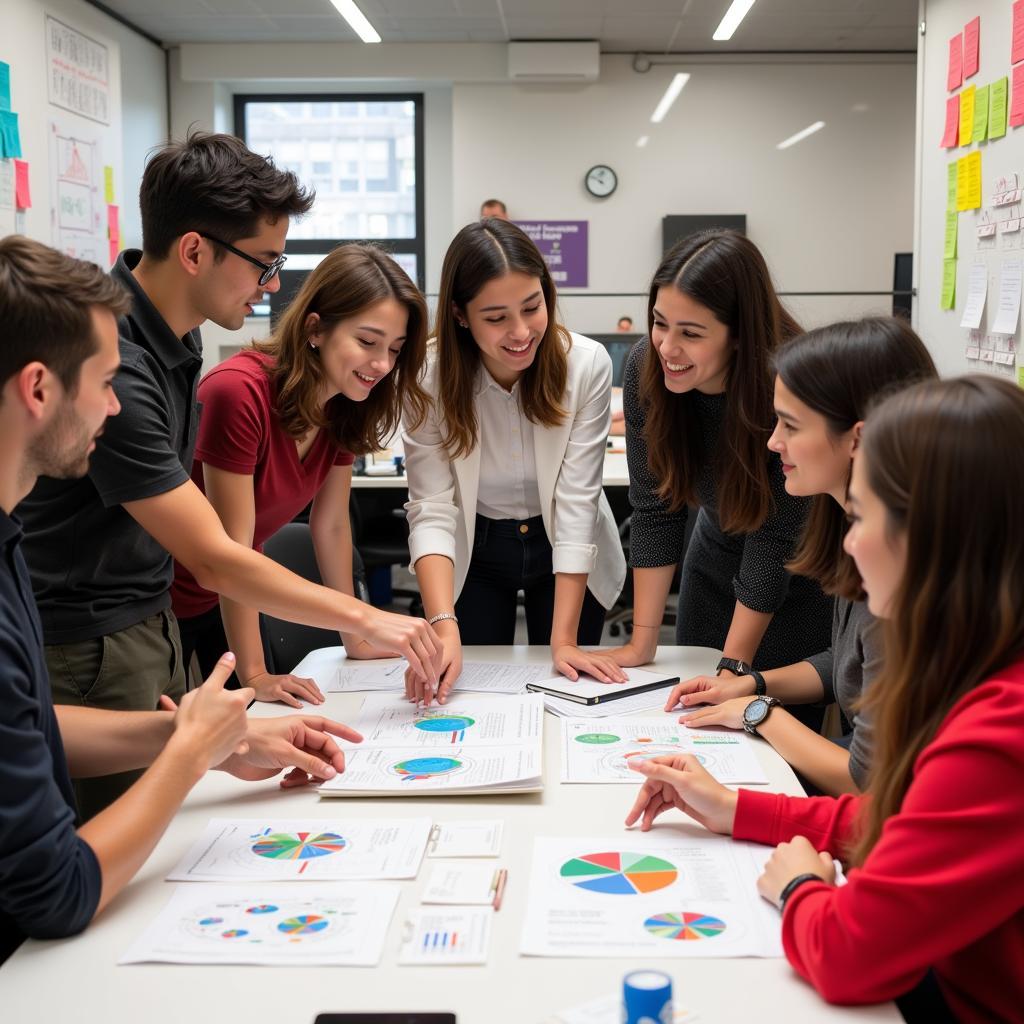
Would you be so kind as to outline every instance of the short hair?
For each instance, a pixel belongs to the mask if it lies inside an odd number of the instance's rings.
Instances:
[[[304,214],[313,206],[314,192],[301,186],[294,172],[277,169],[271,159],[251,152],[240,139],[232,135],[192,131],[184,141],[172,142],[160,149],[149,161],[144,172],[139,195],[144,253],[154,259],[166,259],[174,240],[191,231],[207,234],[230,243],[256,234],[261,220]]]
[[[617,325],[625,321],[627,323],[631,326],[633,325],[633,317],[626,315],[618,317]]]
[[[0,344],[0,387],[30,362],[38,361],[46,365],[59,379],[66,392],[73,395],[77,390],[81,365],[99,350],[91,315],[93,307],[104,308],[116,317],[126,315],[132,306],[129,293],[95,264],[70,257],[50,247],[21,235],[11,235],[0,240],[0,321],[3,325],[3,340]]]
[[[495,198],[491,198],[484,201],[481,205],[481,211],[488,207],[496,206],[500,209],[502,213],[507,215],[507,208],[505,203],[499,199]]]

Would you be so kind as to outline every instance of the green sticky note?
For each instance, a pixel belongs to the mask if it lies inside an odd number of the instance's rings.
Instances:
[[[947,172],[947,210],[957,211],[957,161],[953,161],[948,165]]]
[[[946,216],[944,250],[944,259],[947,261],[955,261],[957,254],[957,244],[958,212],[954,210],[946,212]]]
[[[989,115],[988,138],[992,139],[1005,136],[1007,127],[1007,106],[1008,80],[1006,76],[990,84],[989,94],[990,108]]]
[[[990,86],[977,86],[975,98],[973,128],[973,139],[977,142],[983,141],[986,137],[989,117],[989,100]]]
[[[113,167],[108,165],[104,167],[105,202],[109,205],[115,203],[114,188]]]
[[[943,267],[943,276],[941,298],[941,309],[946,310],[954,309],[956,284],[957,259],[945,259]]]
[[[10,83],[10,67],[8,63],[0,61],[0,110],[8,112],[11,108]]]
[[[1017,378],[1018,386],[1024,389],[1024,365],[1018,366],[1017,373]]]

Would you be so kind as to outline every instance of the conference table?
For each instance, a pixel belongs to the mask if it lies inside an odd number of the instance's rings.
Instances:
[[[27,941],[0,970],[0,1018],[7,1024],[70,1020],[108,1024],[196,1024],[234,1022],[312,1024],[318,1013],[332,1011],[452,1011],[460,1024],[542,1024],[556,1013],[619,991],[626,971],[647,967],[665,971],[673,978],[676,1005],[701,1024],[748,1024],[752,1020],[790,1024],[902,1020],[893,1004],[848,1008],[828,1006],[782,959],[575,959],[524,957],[518,951],[526,903],[533,838],[627,834],[622,821],[637,792],[629,785],[559,785],[559,720],[545,713],[544,792],[511,796],[319,800],[314,789],[280,790],[275,780],[251,784],[211,771],[193,791],[135,880],[83,934],[63,941]],[[425,860],[416,879],[398,882],[402,894],[377,968],[351,968],[143,965],[117,966],[117,960],[166,904],[176,884],[163,880],[213,817],[336,818],[431,817],[435,822],[499,818],[505,821],[501,857],[489,862],[509,869],[504,902],[494,918],[488,962],[481,966],[397,966],[397,956],[405,913],[417,905],[432,860]],[[682,678],[713,670],[720,652],[704,648],[662,647],[654,666]],[[531,664],[548,662],[547,647],[467,648],[466,660]],[[758,740],[755,748],[774,791],[801,794],[795,775],[770,746]],[[363,693],[330,693],[321,711],[343,721],[355,718]],[[260,716],[291,713],[281,705],[259,704],[249,713]]]

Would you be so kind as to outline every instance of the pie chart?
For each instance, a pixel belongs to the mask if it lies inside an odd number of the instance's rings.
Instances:
[[[577,742],[585,744],[600,745],[618,742],[620,737],[616,735],[608,733],[584,733],[574,737]]]
[[[393,764],[392,769],[405,781],[417,781],[429,779],[433,777],[446,775],[456,771],[462,767],[462,762],[455,758],[441,756],[431,757],[426,756],[406,760]]]
[[[445,715],[443,716],[432,716],[421,719],[415,723],[415,728],[429,732],[459,732],[474,725],[476,721],[471,717],[459,715]]]
[[[319,833],[303,832],[294,833],[272,833],[261,837],[252,847],[252,852],[259,857],[278,860],[305,860],[325,856],[339,852],[346,847],[347,841],[340,835],[330,832]]]
[[[675,865],[661,858],[645,854],[621,852],[589,853],[566,861],[560,869],[560,875],[576,887],[599,893],[619,895],[635,895],[657,891],[673,884],[679,875]]]
[[[277,925],[277,931],[290,935],[303,935],[314,934],[327,928],[329,924],[328,920],[321,916],[313,914],[304,914],[286,918]]]
[[[644,928],[653,935],[672,940],[692,941],[715,937],[726,930],[725,922],[713,916],[691,912],[655,914],[644,921]]]

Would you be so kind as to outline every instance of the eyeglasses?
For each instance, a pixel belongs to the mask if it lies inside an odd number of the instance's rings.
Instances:
[[[197,232],[201,237],[217,244],[261,269],[261,273],[258,279],[258,284],[261,288],[266,285],[276,277],[286,262],[287,256],[283,254],[279,256],[271,263],[266,263],[250,255],[230,244],[214,236],[201,232]]]

